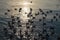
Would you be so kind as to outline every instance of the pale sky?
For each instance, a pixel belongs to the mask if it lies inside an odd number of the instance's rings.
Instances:
[[[60,10],[60,1],[58,0],[32,0],[33,4],[32,2],[32,6],[30,3],[29,7],[36,8],[49,9],[55,10],[57,10],[55,9]],[[19,6],[19,7],[23,5],[23,1],[27,1],[26,2],[28,1],[29,4],[31,0],[0,0],[0,14],[4,12],[6,10],[4,9],[10,8],[14,6],[16,7],[16,5]]]
[[[60,6],[60,2],[59,4],[60,1],[58,0],[32,0],[33,4],[34,4],[33,7],[37,7],[40,8],[38,7],[42,8],[53,9],[60,9],[60,7],[57,8],[56,5]],[[22,1],[26,1],[25,0],[4,0],[0,0],[0,8],[5,8],[7,5],[7,7],[14,5],[23,5],[18,3],[22,3]],[[26,0],[27,1],[30,2],[30,0]],[[8,5],[9,5],[10,6],[8,6]]]

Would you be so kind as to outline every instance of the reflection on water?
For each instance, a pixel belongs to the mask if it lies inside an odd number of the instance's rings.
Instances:
[[[57,10],[51,10],[51,9],[48,10],[48,9],[40,9],[39,7],[41,7],[42,6],[42,2],[39,4],[38,1],[35,1],[33,0],[34,2],[31,1],[25,0],[22,1],[22,0],[20,0],[19,2],[16,2],[16,0],[15,0],[15,2],[9,1],[9,3],[8,3],[10,7],[7,6],[9,8],[6,10],[4,15],[5,17],[4,18],[1,17],[0,19],[1,21],[0,23],[2,27],[1,27],[3,29],[4,33],[3,32],[0,32],[7,35],[3,35],[4,39],[8,39],[9,40],[10,39],[10,40],[18,40],[19,39],[19,40],[50,40],[51,38],[52,40],[56,40],[57,38],[56,36],[58,36],[57,34],[59,34],[59,33],[57,33],[58,31],[57,31],[60,25],[59,24],[60,24],[60,14],[59,13],[60,13],[59,9],[58,12],[56,12]],[[10,9],[10,7],[12,8]],[[57,30],[54,30],[57,29]],[[57,24],[57,23],[59,23]],[[5,24],[3,25],[3,24]],[[55,27],[57,27],[55,28]],[[10,35],[8,36],[8,35]],[[42,0],[41,0],[42,1]],[[44,2],[44,1],[43,1]],[[35,2],[35,3],[34,3]],[[41,5],[40,4],[41,4]],[[45,7],[45,6],[44,6]],[[42,8],[43,8],[43,7]],[[58,27],[57,26],[58,26]],[[55,32],[56,31],[56,32]],[[54,37],[54,38],[53,38]]]

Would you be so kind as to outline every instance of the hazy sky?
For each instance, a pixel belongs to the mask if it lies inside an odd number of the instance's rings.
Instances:
[[[31,7],[36,8],[49,9],[60,9],[60,2],[59,4],[60,1],[58,0],[32,0],[33,3],[31,3],[33,4],[28,6]],[[20,7],[21,6],[23,5],[23,1],[28,1],[29,4],[31,0],[0,0],[0,14],[4,12],[6,8],[9,8],[15,6],[16,8],[16,5]]]
[[[59,0],[32,0],[32,1],[34,5],[32,6],[36,7],[45,8],[55,9],[58,8],[56,9],[60,9],[55,6],[60,6]],[[0,0],[0,8],[5,8],[7,5],[7,7],[14,5],[23,5],[18,3],[21,3],[22,1],[26,1],[24,0]],[[30,2],[30,0],[26,0],[29,2]],[[8,5],[9,5],[10,6],[8,6]]]

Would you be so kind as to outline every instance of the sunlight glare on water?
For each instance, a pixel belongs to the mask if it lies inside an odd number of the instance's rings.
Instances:
[[[29,6],[30,3],[26,1],[22,3],[23,7],[22,8],[22,18],[25,23],[27,19],[28,21],[29,18],[27,16],[30,11],[30,8],[26,6]]]

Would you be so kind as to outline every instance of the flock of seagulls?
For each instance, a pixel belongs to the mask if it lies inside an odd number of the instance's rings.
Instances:
[[[52,10],[46,11],[46,13],[41,9],[39,7],[39,10],[38,8],[39,12],[34,14],[36,16],[33,16],[33,12],[32,14],[33,10],[34,9],[30,8],[30,11],[27,16],[28,17],[32,19],[29,19],[27,23],[25,23],[26,27],[25,25],[26,29],[24,32],[24,35],[21,28],[23,27],[20,17],[16,17],[16,19],[14,15],[11,15],[10,19],[11,17],[11,21],[6,22],[8,23],[8,28],[3,28],[3,29],[5,36],[6,40],[49,40],[49,37],[55,35],[55,27],[58,27],[54,25],[50,26],[46,26],[48,25],[48,22],[45,22],[46,18],[47,20],[48,14],[53,13],[53,11]],[[35,21],[33,20],[36,19],[37,16],[41,14],[42,15],[42,19],[39,19],[38,22],[40,23],[41,22],[41,24],[39,24],[39,25],[40,28],[41,26],[40,25],[43,25],[42,26],[42,28],[41,28],[42,30],[38,30],[38,28],[37,30],[38,26],[34,25]],[[50,23],[53,24],[53,23],[58,21],[59,18],[60,20],[60,16],[57,12],[56,15],[55,14],[51,20],[50,18]],[[6,13],[4,13],[4,15],[8,15],[8,13],[7,12],[12,12],[11,11],[11,9],[10,11],[9,8]],[[17,12],[21,12],[23,8],[19,8],[19,11]],[[60,40],[60,37],[58,35],[57,40]],[[17,31],[17,26],[19,30],[19,31],[18,33]],[[15,8],[13,9],[17,11],[17,8]],[[50,31],[48,33],[47,29]],[[16,35],[16,33],[17,33],[20,35]],[[35,31],[36,29],[37,31],[38,32]],[[17,25],[16,27],[14,26]],[[45,27],[49,27],[47,28]],[[32,1],[31,2],[32,4]],[[43,15],[44,15],[44,16],[43,17]],[[58,18],[57,19],[57,17],[58,17]],[[54,22],[54,20],[55,20],[55,21]],[[37,24],[37,23],[36,22],[36,24]],[[31,28],[31,26],[32,26],[32,27]]]

